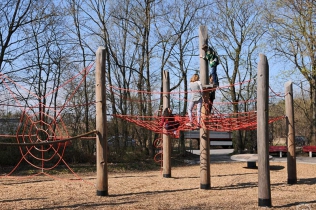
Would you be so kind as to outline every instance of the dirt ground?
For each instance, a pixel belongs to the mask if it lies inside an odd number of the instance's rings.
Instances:
[[[54,177],[44,175],[33,177],[0,177],[0,209],[10,210],[15,209],[107,209],[111,210],[138,209],[164,209],[168,210],[177,209],[193,210],[216,209],[266,209],[258,206],[258,169],[248,169],[245,162],[232,162],[230,163],[211,163],[211,190],[200,189],[200,165],[191,165],[172,168],[172,178],[163,178],[161,171],[109,173],[108,182],[108,196],[96,196],[95,184],[96,180],[96,173],[78,175],[85,181],[79,180],[73,174]],[[286,162],[271,162],[270,167],[272,209],[316,209],[316,164],[297,163],[297,173],[298,183],[293,185],[287,185],[287,173]]]

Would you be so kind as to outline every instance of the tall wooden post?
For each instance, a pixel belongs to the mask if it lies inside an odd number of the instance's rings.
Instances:
[[[171,176],[171,143],[170,136],[163,133],[163,177],[168,178],[172,177]],[[170,89],[170,83],[169,72],[167,71],[163,71],[163,113],[166,108],[170,108],[170,93],[169,95]]]
[[[288,149],[287,156],[287,164],[288,180],[288,184],[296,184],[297,182],[296,162],[295,145],[295,135],[294,118],[293,97],[293,86],[291,81],[288,81],[285,85],[285,94],[286,92],[285,101],[285,108],[287,119],[286,117],[287,133],[287,145]]]
[[[260,54],[260,60],[258,66],[258,74],[257,97],[257,135],[258,157],[258,206],[271,207],[271,189],[270,182],[269,159],[269,141],[268,124],[269,110],[268,103],[269,99],[268,95],[269,91],[269,68],[267,59],[265,55]]]
[[[95,75],[96,79],[96,128],[97,132],[96,137],[96,160],[97,174],[96,187],[98,196],[104,196],[108,195],[108,185],[107,162],[107,151],[106,128],[106,103],[105,80],[105,61],[106,55],[104,47],[99,47],[96,53],[96,71]]]
[[[208,109],[206,108],[204,102],[201,111],[201,117],[200,140],[200,189],[209,189],[211,188],[210,177],[210,149],[209,132],[206,128],[204,124],[204,120],[208,115]],[[202,86],[209,85],[208,64],[203,58],[200,58],[200,80],[202,84]],[[207,26],[200,26],[199,31],[199,52],[200,56],[205,54],[204,50],[201,49],[204,44],[208,44]],[[203,97],[204,101],[208,101],[208,92],[203,92]]]

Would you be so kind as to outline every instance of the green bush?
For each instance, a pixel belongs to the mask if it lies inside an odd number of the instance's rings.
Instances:
[[[0,149],[0,165],[3,166],[14,166],[19,162],[22,157],[22,156],[18,147],[16,146],[1,146]]]

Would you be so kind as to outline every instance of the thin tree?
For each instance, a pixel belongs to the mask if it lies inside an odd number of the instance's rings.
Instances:
[[[67,51],[63,45],[64,44],[62,23],[63,23],[62,17],[57,15],[58,14],[57,7],[53,4],[42,1],[35,5],[33,10],[29,13],[30,17],[37,17],[44,14],[38,13],[36,8],[46,8],[46,12],[53,15],[49,15],[39,21],[34,21],[34,23],[25,29],[25,33],[32,33],[31,38],[28,38],[26,45],[29,49],[35,49],[27,53],[24,58],[26,65],[27,74],[21,74],[24,76],[15,76],[18,78],[32,91],[36,93],[36,98],[28,97],[24,99],[32,106],[36,105],[30,100],[36,100],[37,102],[39,116],[39,120],[44,122],[51,123],[45,116],[44,114],[51,115],[55,118],[57,117],[57,101],[59,91],[57,88],[54,92],[52,91],[61,84],[62,80],[61,76],[66,65],[65,66],[67,56],[65,54]],[[48,93],[54,93],[49,95]],[[49,111],[53,109],[53,112]]]
[[[160,68],[161,78],[164,70],[167,69],[170,71],[170,78],[172,78],[170,91],[179,90],[178,103],[171,101],[174,111],[178,110],[178,115],[185,115],[187,110],[188,88],[188,73],[193,72],[195,73],[198,67],[192,69],[192,66],[196,66],[199,58],[196,56],[198,51],[192,41],[198,39],[197,27],[200,23],[201,15],[206,8],[206,3],[203,1],[180,1],[177,0],[166,3],[160,5],[159,13],[156,18],[160,21],[155,21],[155,33],[157,33],[158,41],[158,48],[161,52],[158,57],[160,64],[161,62]],[[179,144],[180,142],[180,153],[185,154],[184,136],[180,135]],[[162,90],[162,79],[161,81],[161,92]],[[180,101],[182,97],[185,101]],[[166,30],[161,30],[162,27]]]
[[[246,101],[252,98],[255,98],[255,89],[254,89],[256,73],[256,61],[258,57],[258,50],[260,46],[260,40],[263,36],[265,32],[264,23],[261,21],[263,13],[261,1],[245,0],[225,0],[221,1],[217,0],[214,3],[210,19],[207,20],[208,24],[210,27],[210,34],[211,44],[215,49],[219,55],[220,65],[218,68],[218,75],[220,79],[220,85],[225,86],[227,81],[229,88],[227,89],[221,89],[223,96],[223,100],[232,102],[232,110],[237,118],[239,112],[244,112],[255,109],[254,105],[244,103]],[[239,131],[237,133],[237,143],[235,147],[236,151],[242,151],[245,146],[246,133]]]
[[[268,21],[271,23],[269,31],[271,38],[272,47],[277,56],[286,59],[287,63],[291,62],[293,69],[291,72],[299,72],[303,78],[307,81],[309,90],[309,101],[305,102],[305,111],[306,115],[309,120],[309,129],[310,127],[309,139],[312,140],[313,144],[316,144],[316,96],[316,35],[315,37],[316,26],[315,22],[316,16],[316,2],[312,0],[301,1],[299,0],[295,0],[281,1],[277,0],[272,2],[267,6],[271,9],[268,17]],[[294,77],[294,84],[300,86],[300,82]]]
[[[7,0],[0,3],[0,29],[1,27],[0,34],[0,72],[3,73],[14,72],[18,70],[14,66],[14,61],[20,57],[24,52],[23,47],[25,44],[26,38],[24,35],[23,28],[30,24],[35,20],[30,17],[29,14],[32,9],[33,5],[31,0],[25,1],[20,0],[16,1]]]

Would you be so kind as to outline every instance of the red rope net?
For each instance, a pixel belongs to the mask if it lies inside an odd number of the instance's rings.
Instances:
[[[235,113],[224,114],[219,111],[215,105],[215,103],[211,104],[213,111],[210,113],[208,109],[211,105],[207,103],[203,103],[203,105],[207,111],[208,115],[202,113],[202,117],[198,126],[197,125],[197,118],[194,114],[197,110],[193,110],[192,114],[193,124],[189,123],[189,119],[188,115],[183,116],[175,115],[169,117],[163,116],[161,108],[155,116],[144,116],[126,115],[122,115],[118,114],[113,116],[122,119],[159,134],[159,138],[156,139],[153,144],[157,149],[158,151],[154,157],[155,162],[160,163],[162,169],[163,163],[163,139],[161,134],[166,134],[171,136],[175,138],[179,138],[180,131],[186,131],[198,129],[200,127],[208,130],[215,131],[222,131],[249,130],[253,130],[257,129],[257,115],[256,111],[243,112]],[[285,118],[285,116],[278,116],[274,117],[270,117],[268,123],[272,123],[276,121],[281,120]],[[240,101],[236,103],[251,103],[257,100],[249,100],[242,102]],[[224,106],[230,103],[216,103]],[[170,129],[167,129],[166,125],[167,123]],[[176,127],[171,125],[177,125]],[[233,103],[229,104],[232,105]]]
[[[21,108],[22,115],[20,119],[18,128],[15,135],[11,136],[5,135],[0,135],[0,137],[6,137],[15,138],[17,142],[22,145],[19,147],[22,157],[19,163],[24,160],[34,167],[44,170],[48,170],[53,168],[58,165],[61,161],[67,165],[63,159],[67,143],[55,143],[44,145],[39,145],[21,146],[25,143],[53,142],[69,138],[67,128],[62,118],[62,111],[66,110],[66,105],[73,97],[75,93],[92,67],[93,63],[81,72],[44,96],[39,96],[26,88],[17,84],[7,76],[0,73],[0,79],[11,95],[11,97],[16,102],[15,107]],[[216,107],[217,105],[222,106],[227,106],[223,103],[214,103],[212,113],[201,119],[200,126],[208,130],[217,131],[252,130],[257,128],[257,116],[255,111],[238,113],[226,114],[221,113]],[[160,134],[165,134],[172,135],[177,138],[179,137],[179,131],[197,129],[197,126],[188,126],[188,116],[174,115],[174,121],[178,122],[178,127],[168,130],[163,128],[162,120],[164,120],[161,114],[156,116],[140,116],[115,114],[114,116],[135,124],[139,126]],[[120,97],[120,100],[123,100],[123,93],[130,92],[131,95],[136,94],[143,94],[142,101],[138,101],[138,97],[131,97],[131,103],[143,103],[144,101],[159,102],[161,94],[170,94],[171,98],[182,103],[185,99],[179,97],[185,92],[171,93],[151,92],[131,90],[108,86],[108,91],[111,91],[115,97]],[[50,107],[40,102],[45,98],[53,97],[51,95],[79,76],[83,76],[79,84],[67,98],[66,102],[59,107]],[[26,91],[28,96],[32,96],[35,102],[28,102],[28,108],[23,108],[25,107],[10,88],[9,83],[12,83],[22,91]],[[269,123],[283,119],[283,116],[269,118]],[[193,113],[193,119],[196,120],[196,116]],[[250,102],[250,100],[243,102],[246,103]],[[155,93],[157,97],[154,98]]]
[[[12,135],[0,134],[0,137],[5,138],[15,138],[20,152],[22,156],[19,162],[16,166],[7,176],[11,175],[13,173],[23,160],[32,166],[43,171],[52,169],[62,162],[72,171],[63,158],[66,148],[70,143],[69,141],[54,143],[55,141],[59,141],[70,138],[67,128],[62,117],[62,112],[67,109],[67,104],[74,96],[74,95],[88,74],[93,65],[92,63],[91,65],[84,69],[61,85],[45,95],[46,96],[39,96],[28,89],[15,82],[7,76],[0,73],[0,79],[10,94],[11,99],[15,101],[14,107],[19,108],[22,114],[17,125],[16,134]],[[71,94],[69,94],[64,104],[58,107],[51,107],[41,102],[46,98],[50,98],[57,91],[78,77],[82,78]],[[32,96],[33,100],[28,100],[27,104],[22,104],[22,102],[10,87],[10,83],[21,91],[25,93],[25,95]],[[51,142],[48,144],[45,142]]]
[[[256,112],[244,112],[246,113],[230,114],[212,114],[201,120],[200,126],[208,130],[217,131],[223,131],[246,130],[253,130],[257,128],[257,117]],[[186,125],[189,121],[188,116],[175,116],[175,121],[179,122],[179,127],[175,129],[168,130],[164,129],[161,123],[164,117],[154,116],[143,116],[121,115],[113,115],[116,117],[120,118],[157,133],[173,135],[178,139],[179,131],[183,131],[197,129],[199,126],[192,126]],[[268,122],[271,123],[280,120],[286,117],[284,116],[280,116],[276,117],[271,117]],[[195,116],[192,117],[195,119]]]
[[[225,107],[230,111],[233,104],[238,104],[242,105],[247,104],[255,104],[257,99],[249,99],[245,101],[231,102],[216,102],[212,104],[212,112],[205,117],[201,119],[200,127],[214,131],[224,131],[247,130],[253,130],[257,128],[257,115],[256,111],[232,113],[224,113],[219,111],[221,107]],[[122,119],[159,134],[169,134],[178,137],[180,131],[197,129],[196,116],[194,116],[195,111],[193,109],[193,118],[195,126],[190,126],[186,125],[189,121],[188,115],[183,116],[175,115],[175,119],[180,125],[175,129],[167,130],[163,128],[162,122],[164,117],[161,116],[161,110],[155,116],[145,116],[127,115],[117,114],[112,116]],[[142,99],[142,101],[138,101],[135,96],[130,103],[143,103],[150,100],[152,102],[160,100],[161,94],[167,94],[172,99],[174,104],[183,103],[186,99],[180,97],[186,92],[171,92],[167,93],[157,92],[149,92],[126,89],[109,86],[107,91],[110,91],[119,98],[121,93],[129,92],[131,94],[138,94],[151,95],[151,99]],[[269,118],[269,123],[284,119],[286,116],[274,116]],[[231,86],[241,86],[251,81],[246,81],[244,82],[218,88],[223,89],[231,88]],[[204,108],[209,111],[208,108],[209,107],[208,103],[203,103]],[[275,97],[275,92],[271,89],[271,97]],[[207,91],[218,91],[215,89],[210,90],[204,90]]]

